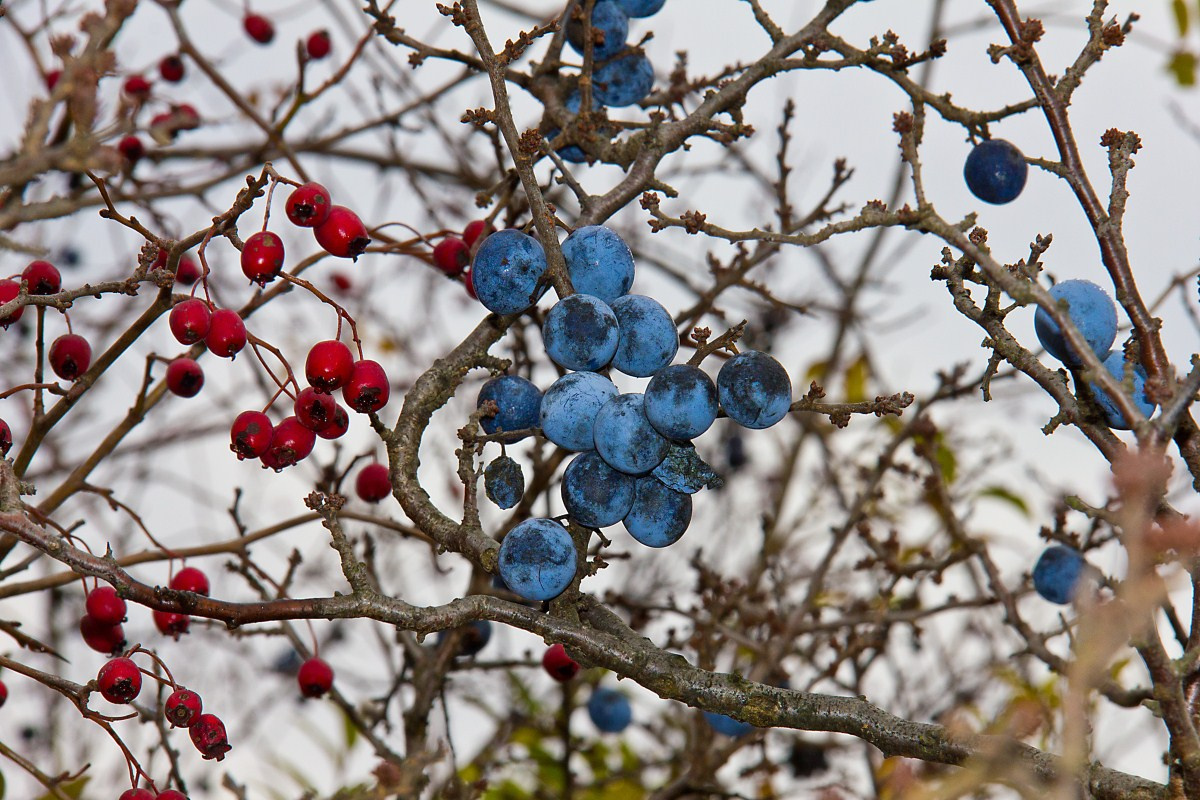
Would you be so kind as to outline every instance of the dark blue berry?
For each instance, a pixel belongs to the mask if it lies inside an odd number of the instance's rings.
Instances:
[[[593,450],[579,454],[574,458],[565,471],[561,487],[561,495],[568,514],[580,524],[593,529],[613,525],[625,518],[633,505],[635,496],[635,478],[613,469]]]
[[[498,410],[494,416],[482,416],[479,423],[486,434],[493,434],[500,432],[533,429],[539,426],[542,393],[532,382],[518,376],[503,375],[492,378],[481,388],[477,400],[477,409],[489,400],[495,403]],[[524,439],[526,435],[505,437],[504,441],[510,443]]]
[[[971,192],[981,200],[994,204],[1003,204],[1013,201],[1021,192],[1027,180],[1028,166],[1021,152],[1007,140],[991,139],[981,142],[973,148],[964,165],[964,177]]]
[[[659,548],[671,545],[683,535],[690,523],[692,511],[692,501],[690,495],[675,491],[669,488],[652,475],[637,479],[636,495],[633,505],[623,522],[626,529],[635,539],[646,546]]]

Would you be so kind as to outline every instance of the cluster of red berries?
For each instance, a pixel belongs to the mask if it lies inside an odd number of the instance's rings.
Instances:
[[[55,340],[50,346],[48,360],[53,371],[61,380],[74,381],[89,368],[92,355],[89,343],[81,336],[69,331]],[[61,274],[53,264],[43,260],[36,260],[29,263],[21,274],[20,281],[25,283],[27,294],[40,296],[56,294],[61,290],[62,283]],[[20,283],[15,278],[0,279],[0,303],[9,301],[17,297],[20,291]],[[0,325],[7,327],[20,319],[24,311],[22,307],[0,320]]]
[[[176,284],[190,286],[196,282],[202,275],[201,269],[194,258],[187,254],[183,254],[179,259],[174,275]],[[167,269],[169,252],[160,248],[157,256],[150,269],[155,270],[163,270]]]
[[[274,25],[270,19],[260,14],[248,12],[243,18],[243,29],[252,40],[260,44],[267,45],[273,42],[276,33]],[[318,30],[310,35],[305,42],[305,51],[309,60],[321,60],[329,55],[331,48],[331,38],[326,30]]]
[[[203,341],[210,352],[219,357],[233,359],[247,344],[247,333],[243,320],[237,312],[230,309],[213,309],[207,301],[193,297],[174,305],[169,315],[169,325],[173,335],[180,344],[190,345]],[[166,379],[168,390],[180,397],[194,397],[203,386],[204,376],[200,365],[193,359],[179,356],[168,364]]]
[[[317,436],[326,439],[337,439],[347,432],[349,416],[331,395],[340,388],[345,403],[357,413],[372,413],[381,409],[390,399],[390,386],[385,372],[378,362],[367,359],[355,360],[349,347],[336,339],[316,343],[308,353],[305,369],[309,387],[297,393],[293,406],[293,413],[275,426],[263,411],[245,411],[238,415],[231,428],[231,448],[240,460],[257,458],[267,467],[278,471],[297,463],[311,454]]]
[[[492,224],[485,220],[474,220],[466,225],[461,236],[447,235],[433,247],[432,257],[434,265],[449,277],[462,281],[469,295],[475,299],[475,293],[470,269],[473,253],[481,241],[494,231]]]
[[[86,644],[94,650],[108,655],[124,649],[125,639],[122,624],[127,618],[127,603],[112,586],[99,586],[88,593],[85,603],[85,613],[80,622],[80,632]],[[193,567],[185,567],[174,574],[169,583],[170,589],[208,596],[210,589],[208,578],[203,571]],[[152,615],[155,626],[162,633],[176,638],[188,632],[190,625],[190,616],[175,612],[155,610]]]

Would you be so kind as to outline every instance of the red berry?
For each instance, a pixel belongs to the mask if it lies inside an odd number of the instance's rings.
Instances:
[[[294,224],[301,227],[315,227],[323,223],[328,219],[332,205],[330,193],[323,185],[315,182],[309,182],[295,189],[289,196],[285,205],[286,216]]]
[[[173,360],[168,366],[166,377],[167,387],[169,391],[178,396],[187,398],[195,396],[201,389],[204,383],[204,376],[200,365],[193,359],[182,357]]]
[[[353,354],[347,345],[337,340],[320,341],[312,347],[307,355],[305,369],[307,381],[319,393],[330,393],[346,384],[351,377],[354,366]]]
[[[117,146],[119,151],[124,159],[131,165],[135,164],[145,155],[145,147],[140,138],[135,135],[127,135],[120,140]]]
[[[200,127],[201,121],[199,113],[194,107],[189,104],[179,104],[172,107],[172,112],[175,124],[178,130],[193,130]]]
[[[156,610],[151,613],[155,626],[162,634],[172,636],[177,641],[181,635],[188,633],[190,626],[190,616],[175,612]]]
[[[179,343],[185,345],[191,345],[205,338],[211,327],[212,312],[208,304],[199,298],[190,298],[174,306],[171,310],[169,316],[169,325],[172,333]]]
[[[190,737],[193,743],[204,759],[222,760],[231,747],[228,743],[227,735],[223,723],[215,714],[202,714],[189,729]]]
[[[241,267],[243,272],[251,281],[263,286],[274,279],[282,268],[284,260],[284,247],[278,236],[268,231],[261,231],[246,239],[241,255]]]
[[[246,15],[243,20],[243,26],[246,33],[255,41],[261,44],[268,44],[273,41],[275,34],[275,30],[272,22],[264,16],[252,13]]]
[[[62,70],[55,69],[46,73],[44,78],[47,89],[53,91],[62,75]]]
[[[6,685],[0,680],[0,708],[4,705],[7,699],[8,695],[8,691]]]
[[[99,586],[88,593],[85,603],[87,615],[98,623],[113,626],[118,625],[125,620],[127,609],[126,601],[119,596],[114,588],[110,586]]]
[[[239,414],[231,427],[231,450],[237,454],[239,460],[251,458],[259,458],[268,450],[273,432],[273,425],[265,413],[251,410]]]
[[[199,694],[184,688],[178,688],[171,693],[165,702],[164,715],[172,727],[190,727],[201,714],[202,706],[202,700]]]
[[[0,305],[9,302],[18,296],[20,289],[19,283],[10,279],[4,279],[0,281]],[[0,318],[0,327],[6,328],[10,325],[18,321],[22,315],[25,307],[21,306],[7,316]]]
[[[200,278],[202,273],[200,267],[194,259],[187,255],[180,257],[175,275],[176,284],[191,285]]]
[[[493,225],[489,222],[485,220],[474,220],[465,226],[462,237],[469,248],[473,248],[478,240],[487,236],[495,230]]]
[[[469,245],[462,239],[452,236],[445,238],[434,247],[433,258],[435,265],[444,273],[449,276],[458,276],[469,265],[470,261]]]
[[[465,288],[469,296],[473,299],[478,299],[474,288],[473,279],[473,272],[468,268],[461,276]]]
[[[86,339],[78,334],[68,333],[56,338],[49,349],[49,362],[54,373],[62,380],[73,381],[89,369],[92,354],[90,346]]]
[[[210,328],[205,339],[205,343],[210,352],[219,357],[228,358],[233,358],[243,349],[247,342],[247,334],[244,322],[237,312],[230,309],[218,309],[212,313]]]
[[[278,471],[301,461],[311,453],[315,443],[315,433],[301,424],[295,416],[290,416],[281,421],[274,429],[270,444],[262,459],[265,465]]]
[[[390,385],[383,367],[373,360],[360,360],[354,364],[353,373],[343,389],[343,399],[352,409],[360,413],[368,413],[377,411],[387,404],[390,397]]]
[[[0,456],[6,456],[12,446],[13,442],[10,428],[5,421],[0,420]]]
[[[36,260],[29,263],[22,273],[22,279],[27,283],[27,290],[30,295],[46,295],[58,293],[61,288],[61,273],[53,264],[42,260]]]
[[[373,463],[364,467],[359,473],[356,479],[355,486],[356,493],[364,502],[377,503],[391,494],[392,488],[388,466],[380,463]]]
[[[158,794],[156,800],[188,800],[188,798],[179,791],[172,789],[168,789]]]
[[[318,392],[309,386],[298,394],[294,404],[294,412],[296,417],[302,425],[317,433],[329,427],[334,421],[336,402],[331,395]]]
[[[137,697],[141,690],[142,682],[141,672],[135,663],[129,658],[120,657],[109,660],[100,670],[97,677],[97,687],[107,701],[118,704],[126,704],[131,702]]]
[[[343,273],[339,272],[335,272],[331,277],[334,288],[340,293],[347,293],[351,291],[353,287],[351,279]]]
[[[193,567],[185,567],[177,572],[170,581],[169,587],[174,590],[191,592],[208,597],[210,590],[209,580],[203,571]]]
[[[331,689],[334,675],[332,668],[322,659],[314,657],[308,659],[301,665],[297,677],[301,693],[304,697],[311,698],[321,697]]]
[[[156,800],[155,794],[149,790],[144,788],[131,788],[121,794],[118,800]]]
[[[80,633],[86,644],[95,651],[108,654],[118,652],[124,648],[126,642],[121,625],[113,625],[96,620],[90,616],[85,614],[82,618],[80,624]]]
[[[327,428],[317,432],[318,436],[326,440],[332,440],[337,439],[344,435],[348,430],[349,420],[348,414],[343,407],[335,402],[333,421]]]
[[[545,670],[551,677],[560,682],[566,682],[572,679],[579,671],[580,665],[567,654],[564,646],[560,643],[556,643],[549,648],[543,656],[542,663]]]
[[[125,80],[123,86],[123,90],[126,95],[139,100],[144,100],[149,97],[152,87],[152,83],[141,75],[130,75]]]
[[[325,30],[320,30],[311,34],[306,41],[306,49],[309,58],[313,60],[321,60],[328,56],[331,50],[331,39],[329,33]]]
[[[185,68],[183,60],[178,55],[170,55],[162,59],[159,64],[159,71],[162,78],[169,82],[175,83],[179,82],[183,79],[185,72]]]
[[[364,252],[370,241],[366,228],[355,212],[343,206],[333,206],[326,220],[314,229],[316,242],[333,256],[355,259]]]

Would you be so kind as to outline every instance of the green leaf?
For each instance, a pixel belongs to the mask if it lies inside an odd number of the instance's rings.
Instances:
[[[983,488],[978,494],[979,497],[984,497],[996,499],[1007,503],[1015,507],[1021,514],[1027,518],[1031,516],[1029,508],[1025,499],[1006,487],[996,485]]]
[[[819,383],[823,383],[829,366],[828,361],[818,361],[811,365],[806,372],[805,377],[805,383],[809,383],[816,380]]]
[[[956,478],[957,472],[957,459],[954,452],[940,441],[942,437],[940,433],[938,436],[939,441],[935,453],[935,457],[941,471],[943,479],[947,485],[952,484]]]
[[[1184,0],[1172,0],[1171,6],[1174,14],[1179,36],[1183,38],[1187,34],[1190,20],[1188,8]]]
[[[1167,65],[1168,72],[1172,73],[1179,85],[1188,87],[1196,85],[1196,72],[1197,60],[1195,55],[1185,50],[1181,50],[1173,54]]]
[[[82,796],[84,789],[90,780],[89,776],[82,776],[72,781],[58,786],[61,793],[77,800]],[[55,796],[49,793],[38,798],[38,800],[55,800]]]
[[[845,393],[846,401],[851,403],[864,402],[867,398],[866,388],[869,375],[869,365],[865,353],[847,367],[845,375]]]
[[[344,734],[347,750],[352,749],[355,745],[358,739],[359,733],[357,727],[349,715],[343,714],[343,722]]]

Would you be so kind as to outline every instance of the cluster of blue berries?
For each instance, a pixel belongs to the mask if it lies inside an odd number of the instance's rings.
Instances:
[[[592,54],[596,65],[592,74],[593,98],[596,105],[620,108],[635,105],[650,94],[654,80],[653,66],[641,50],[627,46],[630,18],[649,17],[660,11],[666,0],[596,0],[590,21],[592,33]],[[574,18],[567,22],[566,34],[568,43],[578,54],[585,54],[584,26],[580,19]],[[577,163],[586,161],[586,153],[578,145],[564,145],[557,150],[565,160]],[[564,102],[568,111],[578,113],[582,104],[579,89],[572,89]],[[553,140],[560,132],[556,128],[545,135],[547,139]]]
[[[548,441],[577,454],[565,469],[560,492],[570,520],[594,530],[621,523],[638,542],[662,548],[679,540],[691,521],[693,493],[720,483],[719,475],[697,455],[691,441],[709,429],[721,411],[745,428],[762,429],[779,422],[791,409],[791,382],[784,368],[771,355],[747,350],[725,361],[715,382],[697,365],[672,363],[679,349],[679,336],[669,312],[653,298],[629,293],[634,281],[634,258],[622,238],[605,226],[584,226],[569,234],[561,248],[575,293],[562,298],[546,315],[542,330],[547,356],[567,372],[543,392],[525,378],[509,375],[494,377],[479,392],[477,407],[494,402],[497,413],[481,417],[481,428],[510,444],[539,430]],[[499,573],[508,588],[530,601],[548,600],[560,594],[574,579],[579,556],[571,535],[557,520],[539,518],[522,521],[507,534],[499,551]],[[477,296],[489,310],[502,314],[520,313],[535,304],[547,288],[545,252],[537,239],[512,228],[492,234],[479,246],[472,268]],[[485,468],[485,493],[502,509],[515,506],[525,492],[521,466],[504,454]],[[621,393],[603,369],[649,380],[643,392]]]

